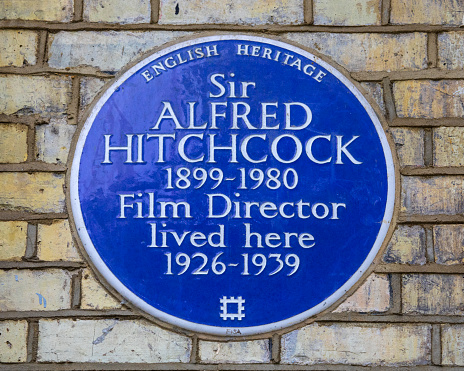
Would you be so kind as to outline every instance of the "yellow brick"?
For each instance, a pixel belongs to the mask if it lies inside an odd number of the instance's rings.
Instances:
[[[392,128],[391,131],[395,144],[396,151],[398,155],[400,166],[424,166],[424,132],[422,129],[412,128]]]
[[[150,23],[150,0],[88,0],[84,2],[83,21],[126,24],[131,23]]]
[[[335,313],[350,312],[360,312],[364,313],[373,312],[384,312],[388,310],[390,306],[390,283],[387,275],[372,274],[361,286],[334,311]]]
[[[63,188],[64,184],[64,174],[40,173],[12,173],[6,172],[0,174],[0,204],[3,210],[9,210],[43,213],[60,213],[64,212],[65,206],[65,197]]]
[[[342,324],[322,325],[315,323],[301,329],[285,334],[282,338],[282,349],[281,364],[340,364],[373,366],[377,365],[388,366],[408,366],[430,364],[431,327],[427,325],[370,324]]]
[[[437,225],[433,227],[433,234],[435,258],[435,262],[439,264],[449,265],[464,264],[464,225]]]
[[[8,221],[4,222],[0,222],[0,260],[6,260],[19,261],[24,256],[26,248],[27,240],[27,222],[13,221]]]
[[[464,325],[460,324],[461,325],[441,325],[441,331],[442,357],[442,364],[448,366],[464,366]]]
[[[439,68],[451,70],[456,69],[460,69],[464,68],[464,32],[446,32],[438,34],[438,66]]]
[[[299,0],[230,0],[222,1],[219,5],[216,0],[160,0],[160,11],[159,24],[248,24],[252,25],[267,24],[300,24],[304,21],[303,10],[303,2]]]
[[[403,313],[438,315],[464,315],[464,307],[462,299],[464,288],[464,277],[461,275],[443,274],[445,275],[435,274],[408,274],[403,276],[402,285],[402,299]]]
[[[434,147],[433,156],[434,166],[464,166],[464,128],[458,127],[440,127],[433,130],[433,143]]]
[[[36,311],[70,309],[71,299],[71,276],[69,272],[55,269],[56,270],[17,270],[13,269],[11,270],[0,271],[0,311]]]
[[[119,301],[115,298],[97,281],[89,269],[84,269],[82,276],[81,299],[81,308],[86,309],[93,309],[97,310],[108,309],[121,309],[122,305]]]
[[[0,321],[0,362],[11,363],[22,362],[26,362],[27,358],[27,336],[28,326],[27,321]]]
[[[394,24],[416,24],[420,23],[429,24],[458,25],[462,25],[463,21],[464,3],[459,0],[391,0],[391,12],[390,21]]]
[[[402,176],[401,207],[400,211],[409,214],[438,215],[441,214],[452,215],[464,213],[464,176],[452,176],[416,177]]]
[[[362,86],[373,101],[376,102],[380,109],[384,116],[386,114],[383,91],[382,85],[378,83],[366,82],[361,83]]]
[[[327,25],[347,26],[364,25],[379,25],[381,20],[381,5],[379,0],[313,0],[314,24]]]
[[[302,32],[285,34],[284,37],[321,52],[321,53],[330,57],[347,69],[351,72],[366,71],[385,71],[408,70],[419,70],[427,67],[427,41],[426,34],[422,33],[398,34],[370,34],[366,33],[362,34],[336,33],[312,33]]]
[[[27,160],[27,137],[28,127],[24,125],[12,124],[0,124],[0,163],[20,163]]]
[[[73,12],[73,0],[2,0],[0,3],[0,19],[18,19],[27,20],[50,21],[57,21],[68,22],[71,20]]]
[[[2,98],[0,101],[0,113],[9,115],[12,114],[24,115],[29,114],[37,114],[42,117],[63,116],[66,111],[71,92],[71,82],[70,78],[51,76],[47,77],[43,76],[19,75],[5,75],[0,77],[0,95]]]
[[[51,225],[41,224],[38,225],[37,234],[37,255],[40,260],[51,261],[82,261],[74,245],[68,220],[56,220]]]
[[[399,225],[395,231],[388,245],[384,256],[383,261],[387,263],[406,264],[415,264],[424,265],[426,262],[426,237],[424,228],[420,226],[413,226]]]
[[[15,66],[20,67],[24,65],[34,65],[36,62],[36,50],[38,39],[37,33],[32,31],[2,30],[0,32],[0,66]]]
[[[464,98],[464,80],[442,80],[438,81],[420,80],[415,81],[399,81],[394,83],[393,90],[398,117],[423,118],[462,117],[464,114],[464,108],[462,103]]]

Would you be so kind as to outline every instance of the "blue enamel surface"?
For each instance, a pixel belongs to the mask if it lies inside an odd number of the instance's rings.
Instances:
[[[327,74],[320,82],[293,67],[265,58],[236,55],[238,40],[208,42],[197,46],[217,45],[219,56],[196,59],[167,70],[148,82],[141,74],[155,64],[179,53],[184,56],[189,47],[176,51],[150,63],[128,78],[110,97],[97,115],[87,136],[80,163],[78,191],[85,226],[98,254],[115,276],[132,292],[153,307],[170,315],[195,323],[223,327],[242,327],[257,326],[281,321],[304,312],[327,299],[355,273],[370,252],[379,232],[386,207],[387,193],[387,169],[381,142],[372,122],[364,107],[347,87],[328,71],[302,56],[298,56],[304,65],[310,63]],[[227,217],[208,218],[207,194],[225,194],[233,201],[272,202],[278,205],[283,202],[344,203],[346,208],[339,208],[339,219],[262,217],[256,208],[252,208],[251,219]],[[252,108],[248,118],[253,125],[260,126],[260,102],[278,102],[277,120],[270,119],[270,125],[285,123],[283,103],[304,102],[312,111],[312,123],[305,130],[249,130],[239,121],[240,130],[230,129],[231,103],[240,101],[248,103]],[[220,145],[230,145],[230,134],[236,134],[239,145],[246,136],[253,134],[267,134],[267,140],[253,139],[249,145],[249,155],[256,160],[268,154],[266,163],[251,164],[237,151],[238,163],[230,163],[230,151],[218,151],[215,164],[204,162],[189,164],[178,156],[177,146],[182,137],[192,133],[205,135],[205,140],[192,139],[186,147],[193,159],[208,151],[207,134],[215,134]],[[111,146],[125,146],[126,134],[176,134],[176,140],[166,140],[164,163],[156,163],[159,154],[157,140],[144,140],[144,164],[125,164],[126,154],[120,150],[111,152],[111,164],[103,164],[105,146],[104,135],[111,134]],[[271,156],[271,142],[281,134],[296,135],[303,145],[314,135],[332,135],[331,141],[319,140],[314,143],[313,154],[318,159],[334,158],[329,164],[317,164],[310,161],[304,152],[296,162],[289,164],[280,163]],[[239,190],[239,168],[278,169],[282,172],[289,168],[297,170],[299,180],[296,188],[271,190],[262,184],[258,189]],[[191,246],[188,236],[180,247],[171,242],[168,248],[147,247],[151,244],[151,223],[156,223],[160,230],[176,231],[180,235],[186,231],[198,231],[206,234],[218,231],[218,223],[225,226],[225,247]],[[166,189],[167,167],[176,171],[179,167],[212,169],[221,168],[227,178],[237,177],[236,181],[225,181],[215,189],[210,188],[215,182],[209,179],[201,189]],[[218,130],[176,130],[173,120],[166,119],[161,122],[159,130],[152,130],[163,108],[163,101],[169,101],[182,126],[188,126],[188,102],[195,101],[196,127],[210,120],[210,102],[228,102],[226,119],[218,118]],[[293,240],[291,248],[277,247],[245,248],[244,223],[251,223],[251,231],[264,235],[268,233],[309,233],[314,236],[315,247],[304,249]],[[192,218],[148,218],[148,193],[153,193],[157,201],[185,201],[190,204]],[[210,98],[209,93],[218,94],[218,89],[209,82],[212,74],[225,74],[228,81],[256,82],[256,87],[249,89],[249,98]],[[287,276],[291,269],[285,266],[279,274],[268,276],[277,265],[273,259],[268,259],[267,268],[258,276],[254,275],[259,269],[250,262],[252,254],[283,254],[297,254],[301,264],[295,275]],[[245,316],[242,320],[220,318],[220,299],[224,296],[245,298]],[[201,258],[193,259],[187,273],[176,275],[181,269],[175,263],[175,255],[181,252],[190,256],[199,251],[208,257],[208,275],[192,275],[192,270],[200,265]],[[143,218],[136,218],[136,209],[125,208],[127,218],[120,219],[120,194],[140,193],[144,195],[126,202],[144,201]],[[336,135],[343,136],[344,145],[354,136],[359,136],[348,148],[353,157],[363,164],[354,164],[342,153],[343,164],[336,164]],[[228,266],[224,274],[216,275],[211,272],[211,261],[218,252],[223,252],[219,260],[227,264],[236,263],[238,267]],[[294,154],[295,148],[291,140],[283,139],[278,148],[283,159],[290,159]],[[305,121],[303,110],[296,109],[291,113],[297,124]],[[249,254],[249,275],[242,275],[244,252]],[[166,275],[167,259],[166,253],[172,253],[172,275]],[[133,159],[137,158],[136,139],[134,135]],[[248,45],[266,47],[262,43],[248,41]],[[272,51],[289,52],[272,45]],[[220,212],[223,206],[219,205],[214,211]],[[255,183],[248,178],[249,187]]]

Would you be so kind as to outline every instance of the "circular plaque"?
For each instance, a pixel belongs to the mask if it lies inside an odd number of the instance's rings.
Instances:
[[[188,40],[157,51],[120,75],[95,103],[75,142],[69,181],[70,202],[75,226],[85,251],[104,280],[135,306],[164,322],[192,331],[217,335],[252,335],[280,329],[300,322],[320,312],[341,298],[366,273],[383,244],[392,221],[395,196],[395,171],[390,147],[376,113],[355,85],[341,72],[314,54],[284,42],[255,36],[219,35]]]

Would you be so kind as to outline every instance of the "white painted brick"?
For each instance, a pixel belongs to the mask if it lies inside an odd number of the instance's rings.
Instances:
[[[36,146],[37,152],[36,156],[37,160],[49,163],[65,164],[67,161],[72,139],[77,126],[68,124],[64,118],[60,120],[52,120],[49,124],[39,125],[36,126]]]
[[[390,283],[388,275],[376,274],[371,274],[363,284],[334,311],[335,313],[350,312],[372,313],[373,312],[386,312],[390,307]]]
[[[353,26],[360,25],[379,25],[381,20],[381,2],[378,0],[313,0],[314,24],[319,25]]]
[[[120,31],[89,31],[69,32],[63,31],[49,36],[49,47],[48,62],[51,67],[61,69],[69,67],[87,66],[91,66],[103,71],[108,71],[112,72],[117,71],[130,62],[141,56],[146,52],[171,40],[187,35],[189,33],[177,31],[158,31],[142,32]]]
[[[282,349],[281,364],[337,364],[374,366],[378,365],[387,366],[401,366],[424,365],[430,363],[431,343],[431,326],[427,325],[366,324],[344,324],[322,325],[315,323],[282,336]]]
[[[255,341],[234,342],[224,343],[218,342],[200,341],[199,346],[199,356],[202,363],[233,363],[237,364],[250,363],[265,363],[270,362],[271,354],[269,340],[257,340]]]
[[[71,276],[69,272],[56,269],[42,270],[12,270],[0,271],[0,311],[34,311],[70,309],[71,300]]]
[[[113,320],[79,320],[64,319],[60,320],[40,320],[39,325],[39,335],[38,354],[37,358],[39,362],[102,362],[106,363],[113,362],[150,363],[189,362],[191,347],[191,340],[187,337],[170,332],[142,320],[129,320],[125,321]]]

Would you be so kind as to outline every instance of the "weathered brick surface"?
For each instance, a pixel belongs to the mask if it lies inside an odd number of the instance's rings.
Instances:
[[[438,34],[438,67],[445,69],[451,70],[456,69],[462,69],[464,66],[464,32],[446,32]]]
[[[0,3],[0,19],[9,19],[13,20],[16,19],[27,20],[50,21],[68,22],[72,19],[73,11],[73,0],[36,0],[32,1],[16,0],[2,0]]]
[[[0,101],[0,114],[15,114],[20,115],[37,114],[42,117],[63,116],[66,111],[70,97],[71,87],[71,83],[70,79],[65,77],[47,76],[2,75],[0,78],[0,94],[2,98]]]
[[[42,367],[77,367],[72,362],[110,363],[105,367],[127,369],[123,363],[165,363],[161,368],[181,368],[180,362],[194,362],[207,368],[230,363],[234,369],[250,363],[266,365],[271,362],[271,333],[266,339],[229,341],[199,340],[194,348],[191,338],[165,330],[145,320],[108,317],[103,311],[127,309],[125,302],[111,294],[89,268],[25,268],[35,264],[64,265],[82,260],[71,235],[68,221],[43,213],[65,213],[64,174],[29,170],[66,164],[71,140],[75,134],[76,110],[80,120],[94,98],[112,78],[99,79],[100,72],[116,73],[148,51],[169,42],[204,31],[271,33],[279,38],[292,40],[327,55],[356,77],[363,76],[361,86],[385,115],[390,95],[382,78],[389,77],[392,81],[394,105],[399,118],[437,119],[454,118],[432,128],[433,160],[431,165],[425,121],[415,120],[389,129],[404,174],[417,170],[430,174],[425,176],[402,176],[399,215],[418,220],[416,224],[399,224],[383,255],[383,268],[405,271],[394,275],[374,273],[334,310],[338,322],[306,325],[282,335],[281,352],[275,355],[276,344],[272,344],[273,360],[281,358],[284,365],[313,365],[325,369],[344,365],[406,367],[440,365],[440,349],[443,366],[464,366],[464,324],[448,324],[463,314],[464,277],[459,271],[464,259],[464,224],[449,224],[449,219],[464,215],[464,146],[464,127],[452,127],[464,117],[464,79],[458,78],[464,67],[464,31],[448,31],[463,25],[464,2],[460,0],[391,0],[390,24],[409,24],[405,27],[386,26],[387,30],[364,26],[385,24],[389,1],[372,0],[141,0],[0,0],[0,20],[4,20],[0,34],[0,126],[0,260],[5,268],[0,270],[0,309],[15,320],[0,321],[0,363],[35,362],[35,352]],[[56,318],[55,311],[72,309],[89,311],[93,318]],[[429,316],[441,316],[441,345],[435,335],[433,348]],[[23,317],[26,311],[40,311],[39,332],[16,312]],[[352,320],[360,316],[375,322],[395,317],[395,323],[359,323]],[[307,24],[313,16],[315,27],[296,28],[282,26]],[[434,225],[421,225],[422,216],[434,216]],[[441,167],[453,167],[457,175],[441,175]],[[147,23],[158,20],[156,11],[151,15],[151,5],[159,6],[159,26]],[[26,213],[40,213],[29,221],[18,221]],[[440,274],[416,273],[428,267],[444,273]],[[435,36],[438,40],[438,61],[435,69]],[[33,245],[35,229],[31,225],[37,225],[37,244]],[[419,24],[445,25],[431,28]],[[394,308],[394,315],[382,316]],[[10,265],[24,266],[20,269],[11,269]],[[395,285],[401,275],[401,288]],[[29,171],[13,172],[21,167]]]
[[[395,231],[388,245],[383,258],[383,261],[387,263],[406,264],[413,264],[422,265],[426,263],[426,236],[424,228],[420,226],[413,226],[399,225]]]
[[[314,24],[327,25],[347,26],[364,25],[379,25],[381,20],[381,2],[377,0],[313,0],[314,14]]]
[[[385,115],[386,114],[383,91],[382,85],[378,83],[364,82],[360,84],[366,91],[367,93],[374,102],[376,102],[380,109],[383,115]]]
[[[122,303],[112,296],[94,276],[90,269],[84,269],[82,273],[81,298],[81,309],[93,309],[97,310],[110,309],[121,309]]]
[[[202,363],[235,363],[239,364],[248,363],[265,363],[270,362],[271,354],[269,340],[264,339],[260,340],[239,342],[219,343],[220,342],[201,341],[199,343],[199,357]]]
[[[84,0],[83,18],[85,21],[92,22],[117,23],[121,24],[150,23],[150,0]]]
[[[435,262],[439,264],[449,265],[464,264],[464,225],[437,225],[433,227],[434,250],[435,254]]]
[[[315,364],[326,363],[331,364],[376,365],[396,366],[405,365],[422,365],[430,363],[431,329],[429,325],[366,324],[344,324],[322,325],[315,323],[282,336],[282,353],[281,362],[287,364]]]
[[[38,362],[136,362],[147,363],[188,362],[191,350],[191,342],[189,338],[162,329],[145,321],[137,321],[133,320],[121,321],[116,319],[100,320],[79,320],[64,319],[60,320],[40,320],[39,325],[40,331],[38,349]]]
[[[96,96],[102,89],[105,84],[105,80],[96,78],[86,77],[82,77],[80,83],[80,93],[79,116],[80,120],[89,104],[91,104],[93,100]]]
[[[420,23],[425,24],[433,24],[452,25],[459,26],[463,24],[462,12],[464,12],[464,4],[458,0],[391,0],[391,15],[390,17],[391,23],[398,24],[416,24]]]
[[[73,242],[68,220],[56,220],[49,224],[39,224],[37,228],[37,256],[40,260],[49,261],[82,261]]]
[[[334,312],[338,313],[345,312],[359,312],[363,313],[384,312],[390,308],[390,283],[388,275],[378,274],[372,274],[358,289],[337,308]]]
[[[178,31],[154,31],[146,32],[104,31],[100,32],[92,31],[68,32],[63,31],[49,36],[48,57],[48,62],[51,67],[62,69],[68,67],[87,66],[91,66],[103,71],[117,71],[130,62],[141,56],[146,52],[169,41],[186,35],[189,33]]]
[[[402,285],[402,301],[403,313],[425,314],[448,315],[464,315],[464,304],[462,300],[462,294],[464,290],[464,278],[462,275],[442,274],[407,274],[403,276]]]
[[[441,328],[442,359],[442,364],[448,366],[464,366],[464,325],[442,325]]]
[[[464,115],[464,108],[462,103],[464,98],[464,80],[441,80],[437,81],[421,80],[409,80],[407,81],[398,81],[393,84],[393,89],[398,117],[425,118],[460,117]]]
[[[401,207],[401,211],[410,214],[436,215],[441,214],[452,215],[464,213],[464,176],[446,176],[418,177],[402,176]]]
[[[424,133],[423,129],[411,128],[392,128],[391,131],[395,144],[396,150],[400,164],[400,166],[424,166]]]
[[[306,32],[285,34],[284,36],[289,39],[316,50],[332,58],[338,63],[352,72],[363,71],[384,71],[407,70],[417,70],[426,68],[427,64],[426,51],[426,34],[422,33],[401,34],[397,35],[391,34],[349,34],[327,33],[307,33]]]
[[[26,362],[27,358],[27,332],[28,326],[26,321],[0,321],[0,362],[11,363]]]
[[[60,120],[53,120],[48,124],[36,126],[36,146],[37,152],[36,156],[37,160],[49,163],[54,163],[63,164],[67,162],[68,155],[70,148],[73,136],[76,130],[76,126],[68,124],[64,118]]]
[[[21,211],[43,213],[60,213],[64,211],[65,205],[65,199],[63,187],[64,183],[64,174],[42,173],[22,173],[6,172],[0,174],[0,202],[3,210]]]
[[[433,162],[434,166],[464,166],[464,128],[460,127],[440,127],[433,130]]]
[[[27,138],[28,126],[17,124],[0,124],[0,163],[20,163],[27,160]]]
[[[19,67],[27,65],[34,65],[36,62],[36,50],[38,39],[38,35],[35,31],[11,30],[0,30],[0,67],[7,66],[15,66]]]
[[[178,1],[170,0],[160,0],[159,24],[247,24],[251,25],[272,24],[301,24],[304,18],[303,11],[303,2],[299,0],[227,0],[222,2],[219,6],[216,0],[182,0]]]
[[[24,256],[26,248],[27,238],[27,222],[15,221],[5,221],[0,223],[0,260],[10,260],[19,261]]]
[[[32,310],[36,311],[70,309],[71,293],[71,276],[69,272],[56,269],[42,270],[14,270],[8,270],[0,271],[0,307],[0,311],[25,311]]]

